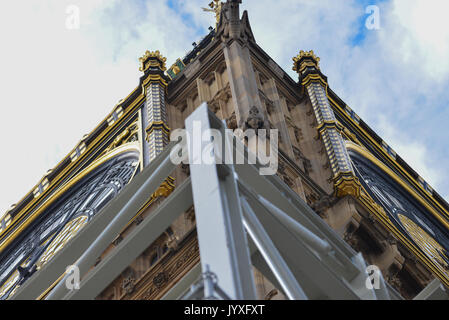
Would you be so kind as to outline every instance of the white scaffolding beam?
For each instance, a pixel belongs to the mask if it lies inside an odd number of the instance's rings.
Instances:
[[[221,164],[220,157],[223,153],[219,146],[229,149],[223,151],[230,155],[232,146],[224,141],[229,138],[225,133],[223,125],[218,119],[211,115],[207,105],[203,104],[185,120],[188,137],[190,169],[200,254],[203,273],[208,267],[217,276],[220,286],[231,299],[245,299],[252,300],[257,299],[245,232],[243,224],[241,207],[235,175],[234,166],[230,164]],[[203,133],[208,133],[212,129],[218,130],[221,134],[220,140],[210,141],[210,133],[203,142]],[[208,150],[212,156],[212,163],[206,163],[206,147],[212,143],[213,149]]]

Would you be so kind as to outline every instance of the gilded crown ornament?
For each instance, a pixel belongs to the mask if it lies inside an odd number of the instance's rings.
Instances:
[[[150,67],[157,67],[161,69],[161,70],[165,72],[166,70],[166,61],[167,59],[161,55],[161,54],[158,50],[154,51],[151,51],[151,52],[147,50],[144,55],[140,58],[139,59],[141,65],[140,66],[139,70],[144,72]]]
[[[293,69],[294,71],[298,72],[302,72],[307,66],[311,66],[320,69],[319,65],[320,59],[320,58],[316,56],[313,50],[307,51],[309,52],[301,50],[299,54],[295,57],[293,57],[294,64]]]

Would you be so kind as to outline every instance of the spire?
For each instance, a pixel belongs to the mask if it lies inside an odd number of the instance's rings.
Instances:
[[[168,79],[164,73],[166,70],[166,58],[162,56],[159,51],[146,51],[144,55],[139,60],[141,65],[139,70],[144,72],[142,79],[142,83],[146,98],[145,106],[146,132],[146,140],[148,143],[149,155],[149,163],[162,152],[163,147],[168,144],[169,136],[169,129],[167,119],[167,114],[165,102]]]
[[[139,59],[140,63],[140,71],[144,72],[144,76],[141,78],[143,90],[145,95],[145,103],[142,110],[142,116],[146,135],[144,143],[144,149],[145,155],[143,156],[145,166],[152,162],[163,150],[169,143],[170,130],[168,123],[166,104],[166,96],[169,77],[166,76],[166,58],[157,50],[155,51],[146,51],[144,55]],[[174,177],[168,176],[151,197],[148,203],[151,203],[161,196],[166,197],[174,190]],[[172,66],[169,71],[173,72],[174,67]]]
[[[299,80],[304,89],[307,93],[310,100],[317,124],[317,130],[325,146],[334,180],[334,189],[336,197],[343,197],[347,195],[360,196],[361,185],[353,170],[350,158],[345,146],[345,143],[341,133],[343,129],[337,120],[329,101],[327,94],[328,85],[326,76],[321,73],[319,65],[320,59],[312,50],[307,52],[301,50],[299,54],[293,58],[293,70],[299,74]]]
[[[227,1],[228,9],[228,15],[230,27],[230,37],[234,39],[238,38],[240,35],[240,12],[239,7],[242,2],[241,0],[229,0]]]
[[[222,4],[220,13],[220,17],[219,22],[216,29],[216,38],[220,39],[224,42],[230,39],[247,41],[250,40],[254,41],[254,37],[249,23],[248,14],[245,10],[241,19],[240,16],[240,5],[242,2],[242,0],[227,0],[227,2]]]

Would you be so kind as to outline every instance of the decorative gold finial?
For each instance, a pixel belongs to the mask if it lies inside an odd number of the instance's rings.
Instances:
[[[216,13],[215,14],[216,18],[216,27],[217,27],[220,21],[220,17],[223,3],[219,0],[214,0],[208,4],[209,8],[203,8],[202,7],[203,11]]]
[[[159,67],[162,71],[166,72],[166,64],[165,64],[167,59],[161,55],[159,51],[158,50],[153,52],[147,51],[145,53],[139,60],[141,65],[139,69],[139,70],[144,72],[150,67]]]
[[[295,57],[293,57],[294,64],[293,69],[294,71],[298,72],[302,72],[305,68],[309,66],[317,68],[319,71],[320,67],[319,66],[320,58],[316,56],[312,49],[308,52],[301,50],[299,54]]]

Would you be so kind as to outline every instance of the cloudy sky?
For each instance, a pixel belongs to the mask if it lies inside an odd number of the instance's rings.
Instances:
[[[0,132],[1,142],[0,175],[2,183],[0,195],[0,215],[25,195],[49,169],[54,167],[66,154],[110,112],[116,103],[136,87],[139,78],[138,59],[147,49],[161,51],[168,59],[169,65],[190,50],[192,42],[200,39],[214,23],[214,16],[202,12],[201,7],[207,6],[208,0],[23,0],[0,2],[0,36],[2,43],[0,54],[0,93],[1,97]],[[321,58],[321,70],[328,76],[330,87],[444,197],[449,200],[449,154],[447,139],[449,132],[449,22],[447,18],[449,0],[243,0],[243,8],[248,10],[251,24],[258,44],[294,78],[291,58],[301,50],[314,50]],[[380,30],[370,30],[365,27],[368,5],[378,5],[380,18]],[[79,29],[70,17],[79,9]]]

